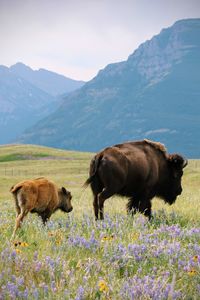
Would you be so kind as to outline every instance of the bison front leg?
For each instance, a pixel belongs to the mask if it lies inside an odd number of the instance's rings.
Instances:
[[[139,205],[138,201],[135,200],[137,199],[131,198],[128,200],[128,202],[126,206],[128,215],[130,212],[132,215],[136,214],[139,210],[138,205]]]
[[[142,200],[140,201],[139,202],[139,211],[149,218],[149,221],[152,217],[151,208],[151,201],[149,200]]]

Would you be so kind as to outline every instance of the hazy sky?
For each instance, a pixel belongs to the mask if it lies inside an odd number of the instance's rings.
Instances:
[[[159,33],[162,29],[170,26],[179,19],[200,17],[200,0],[0,0],[0,64],[8,66],[20,61],[28,65],[34,69],[45,68],[67,76],[76,79],[88,80],[94,77],[100,69],[104,68],[107,64],[124,60],[143,42],[150,38],[154,35]]]

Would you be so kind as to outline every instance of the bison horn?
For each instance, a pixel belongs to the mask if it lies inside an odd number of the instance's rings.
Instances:
[[[182,168],[185,168],[187,166],[188,162],[187,158],[186,160],[185,158],[182,165]]]

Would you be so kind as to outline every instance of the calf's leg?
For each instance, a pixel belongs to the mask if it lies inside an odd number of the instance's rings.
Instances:
[[[16,213],[16,219],[19,214],[20,214],[21,210],[19,206],[17,201],[15,201]]]
[[[25,216],[27,215],[28,211],[27,209],[23,208],[21,208],[21,211],[16,218],[15,226],[12,236],[13,239],[15,235],[17,230],[21,225]]]
[[[42,219],[44,226],[50,217],[51,215],[51,214],[50,210],[45,210],[44,212],[40,213],[39,214],[39,215]]]

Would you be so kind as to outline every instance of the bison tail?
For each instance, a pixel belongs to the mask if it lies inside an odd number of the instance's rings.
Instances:
[[[88,178],[83,185],[83,187],[87,188],[88,184],[89,186],[93,180],[94,176],[92,176]]]
[[[94,179],[99,166],[101,160],[103,156],[100,154],[101,155],[96,155],[92,160],[90,166],[90,174],[91,174],[89,178],[87,179],[83,185],[84,188],[85,186],[85,188],[92,183]]]

